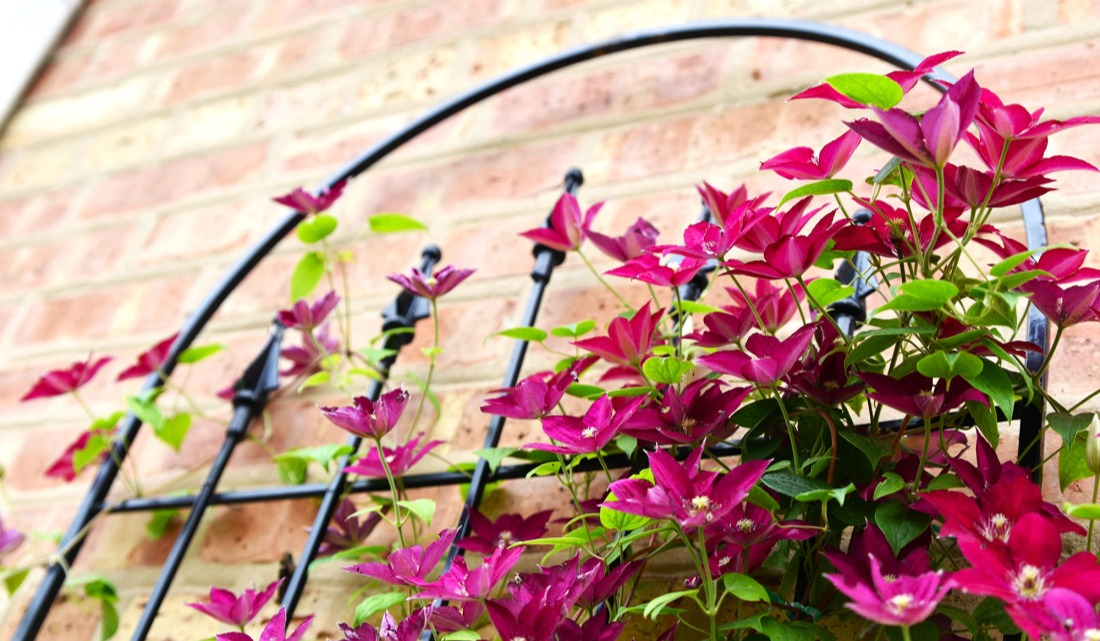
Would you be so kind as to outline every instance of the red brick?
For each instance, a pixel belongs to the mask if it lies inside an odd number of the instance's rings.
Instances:
[[[441,34],[458,32],[482,24],[497,20],[503,5],[502,0],[437,0],[431,3],[398,11],[390,40],[387,44],[394,45],[430,38]]]
[[[296,264],[300,259],[300,254],[286,255],[269,256],[257,266],[234,291],[219,311],[219,315],[224,318],[236,316],[255,314],[256,310],[276,310],[290,305],[293,301],[289,301],[289,287],[290,277]],[[199,290],[206,291],[212,284],[206,286],[197,286]]]
[[[22,441],[18,455],[14,457],[5,476],[5,483],[17,491],[27,491],[66,485],[64,480],[45,476],[45,473],[58,458],[69,444],[77,440],[85,428],[74,428],[65,430],[49,429],[36,430],[33,435]],[[95,474],[86,470],[74,482],[78,487],[88,483]],[[27,383],[27,389],[34,382],[31,378]]]
[[[23,289],[45,284],[58,269],[57,257],[63,254],[65,248],[72,246],[70,242],[64,243],[27,245],[19,246],[0,251],[0,287],[13,290]]]
[[[438,175],[450,177],[441,201],[450,205],[475,200],[508,199],[527,197],[553,189],[560,184],[565,172],[577,162],[577,142],[573,140],[545,142],[522,148],[501,150],[479,156],[468,156],[438,170]]]
[[[258,143],[169,162],[156,166],[110,176],[94,187],[82,211],[84,217],[95,217],[115,214],[149,206],[160,205],[212,188],[229,186],[254,177],[259,171],[266,157],[268,147],[266,143]]]
[[[52,641],[87,641],[99,637],[99,610],[98,603],[79,596],[74,591],[61,594],[52,606],[40,630],[39,638],[48,639]],[[5,638],[13,638],[15,630],[26,610],[27,605],[25,601],[10,608],[0,633]],[[24,589],[24,599],[29,599],[32,593]]]
[[[439,242],[444,252],[444,263],[476,268],[478,277],[491,278],[529,273],[535,264],[531,251],[535,243],[518,236],[522,231],[539,227],[547,214],[540,216],[534,213],[524,219],[503,221],[490,225],[482,224],[462,226],[453,230]]]
[[[629,129],[614,131],[606,135],[601,143],[600,157],[611,163],[606,173],[613,179],[637,178],[675,172],[683,168],[688,156],[688,147],[685,143],[691,139],[692,130],[698,117],[681,117],[671,121],[648,122]]]
[[[68,279],[79,280],[88,279],[112,273],[119,264],[128,259],[128,245],[134,230],[132,226],[123,225],[85,233],[77,238],[63,240],[55,246],[57,263],[64,269],[63,273]]]
[[[779,127],[779,120],[787,105],[770,103],[734,107],[717,114],[701,116],[691,137],[689,166],[699,168],[704,171],[714,164],[750,158],[765,160],[764,149],[769,142],[774,143]],[[703,174],[699,178],[713,181],[719,178]]]
[[[155,60],[164,60],[215,48],[242,31],[249,14],[250,5],[246,2],[227,3],[218,14],[205,16],[201,19],[174,29],[164,34],[161,41],[157,44],[153,56]]]
[[[298,71],[310,65],[317,57],[318,53],[322,50],[325,40],[331,37],[326,29],[318,29],[301,34],[281,38],[273,47],[275,57],[272,65],[264,72],[264,76],[275,74],[285,74]]]
[[[133,260],[138,264],[150,264],[230,252],[235,254],[248,248],[251,234],[259,229],[246,213],[255,203],[250,200],[212,203],[159,218],[150,236],[135,255]],[[211,236],[212,229],[217,229],[219,233]]]
[[[261,61],[258,52],[245,51],[198,62],[184,67],[177,71],[162,102],[167,105],[186,101],[198,96],[229,87],[239,86],[250,77]]]
[[[440,341],[444,351],[436,359],[438,371],[469,374],[468,368],[502,363],[510,347],[504,341],[484,340],[493,333],[518,324],[513,315],[517,313],[517,302],[511,299],[480,299],[472,301],[444,301],[439,304]],[[415,365],[426,366],[426,359],[420,351],[432,345],[431,331],[419,330],[413,342],[403,350],[400,363],[402,369]]]
[[[338,76],[334,76],[274,90],[268,97],[255,124],[256,129],[262,131],[270,131],[290,126],[299,128],[308,123],[321,123],[332,119],[346,111],[350,96],[362,81],[353,73],[345,73]]]
[[[141,302],[138,306],[133,328],[148,331],[168,332],[178,327],[185,319],[186,312],[194,305],[195,301],[191,300],[190,293],[196,284],[198,273],[190,272],[182,275],[166,277],[144,283],[138,291],[131,295],[140,296]],[[131,327],[119,327],[117,322],[115,330],[125,330]]]
[[[103,43],[97,48],[98,54],[94,65],[84,82],[96,82],[121,78],[135,72],[144,66],[148,61],[151,36],[142,36],[126,38],[112,39]]]
[[[149,0],[139,4],[130,4],[93,10],[83,19],[90,21],[87,34],[89,38],[106,36],[134,30],[167,24],[175,18],[179,0]]]
[[[249,25],[252,32],[263,33],[275,30],[284,30],[298,27],[305,23],[327,19],[338,13],[349,13],[380,4],[387,0],[365,0],[360,2],[350,3],[346,0],[268,0],[260,5],[258,13]]]
[[[277,561],[285,550],[295,553],[303,547],[307,534],[306,529],[311,526],[316,513],[316,503],[308,500],[299,500],[216,508],[212,515],[212,521],[206,530],[199,556],[204,562],[234,564],[270,562]]]
[[[108,335],[116,311],[129,293],[117,288],[111,290],[67,295],[35,303],[28,317],[28,321],[17,332],[18,341],[41,343],[57,340],[72,339],[104,338]]]

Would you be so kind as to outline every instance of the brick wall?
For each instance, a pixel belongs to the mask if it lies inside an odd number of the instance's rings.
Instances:
[[[365,147],[447,96],[548,54],[638,28],[705,18],[762,15],[818,19],[864,31],[924,53],[958,48],[969,53],[950,67],[957,72],[976,66],[979,80],[1010,101],[1046,105],[1054,118],[1100,112],[1100,3],[1095,0],[650,0],[96,0],[90,3],[0,138],[0,461],[6,469],[8,498],[21,527],[61,531],[85,490],[89,474],[67,486],[41,476],[60,448],[86,426],[80,409],[64,402],[17,403],[37,374],[95,352],[117,355],[119,365],[172,332],[239,254],[283,215],[269,197],[322,178]],[[617,230],[644,214],[665,230],[697,214],[693,184],[704,179],[728,188],[745,179],[754,191],[784,186],[751,174],[761,160],[796,143],[821,143],[838,133],[841,113],[818,104],[784,104],[785,97],[833,72],[885,69],[874,61],[819,45],[762,39],[668,45],[600,60],[530,83],[445,122],[352,185],[338,211],[347,229],[379,211],[403,211],[429,223],[429,236],[366,237],[353,264],[357,334],[374,334],[379,311],[396,289],[380,275],[407,269],[428,239],[443,245],[445,262],[480,268],[476,276],[441,304],[445,345],[438,385],[444,411],[436,433],[453,437],[453,455],[478,447],[485,420],[477,409],[480,394],[497,386],[509,344],[483,336],[516,324],[528,285],[529,256],[514,234],[537,224],[555,198],[564,169],[578,164],[587,174],[581,201],[610,200],[597,227]],[[212,583],[239,588],[273,579],[281,552],[300,550],[314,508],[301,502],[212,510],[151,638],[183,640],[212,635],[217,629],[179,603],[200,598]],[[194,388],[207,396],[231,379],[261,342],[273,309],[287,305],[287,280],[298,249],[288,241],[232,296],[201,340],[227,343],[231,354],[201,367]],[[172,538],[148,541],[139,516],[118,516],[95,525],[76,569],[110,575],[120,586],[123,635],[132,627]],[[1100,177],[1083,174],[1066,176],[1045,203],[1054,240],[1088,246],[1100,238]],[[136,466],[152,488],[208,461],[221,439],[220,428],[200,422],[179,454],[142,436]],[[270,446],[277,449],[342,439],[312,408],[326,393],[316,392],[274,405]],[[543,326],[613,312],[580,265],[570,260],[556,277]],[[330,565],[318,570],[300,610],[320,613],[310,638],[327,638],[349,614],[348,596],[358,583]],[[54,609],[42,639],[93,639],[96,617],[90,605],[73,598]],[[264,485],[277,479],[262,448],[245,443],[226,479],[229,486]],[[490,506],[554,504],[554,485],[539,481],[498,491]],[[1100,131],[1093,127],[1055,138],[1052,146],[1100,165]],[[1088,326],[1066,337],[1066,360],[1092,363],[1100,333]],[[96,411],[107,414],[132,387],[108,384],[104,376],[86,395]],[[1073,397],[1100,381],[1088,364],[1088,378],[1052,369],[1054,390]],[[7,638],[30,593],[29,585],[0,605],[7,613],[0,636]],[[397,377],[425,374],[422,335],[402,360]],[[432,492],[444,503],[438,521],[448,524],[457,514],[455,491]],[[530,426],[519,426],[507,438],[521,442]]]

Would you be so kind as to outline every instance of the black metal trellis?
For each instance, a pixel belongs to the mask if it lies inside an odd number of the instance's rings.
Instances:
[[[915,67],[922,57],[894,44],[845,28],[794,20],[766,19],[732,19],[688,24],[639,32],[567,51],[509,73],[440,104],[369,149],[322,183],[321,192],[344,180],[354,178],[432,126],[511,87],[573,65],[610,54],[662,43],[709,38],[750,37],[777,37],[817,42],[860,52],[907,70]],[[87,526],[105,510],[124,512],[190,506],[196,523],[202,506],[289,499],[311,496],[324,496],[322,512],[333,507],[333,488],[344,482],[217,493],[215,471],[198,496],[132,499],[112,505],[105,500],[142,422],[130,414],[119,427],[112,454],[98,469],[92,486],[62,540],[62,559],[48,568],[15,632],[16,641],[34,640],[63,584],[66,571],[80,551]],[[161,370],[169,377],[174,369],[180,353],[192,343],[225,299],[273,248],[304,219],[304,212],[292,211],[234,264],[183,326]],[[1041,440],[1025,452],[1024,448],[1039,436],[1043,410],[1040,399],[1020,411],[1020,463],[1036,470],[1043,459]],[[1021,206],[1029,249],[1042,247],[1047,241],[1041,205],[1037,198]],[[475,507],[488,481],[523,476],[532,466],[501,466],[494,475],[481,460],[469,493]],[[468,478],[455,472],[406,476],[405,487],[422,487],[465,482]],[[1027,339],[1047,350],[1048,320],[1032,307],[1027,324]],[[294,574],[285,604],[292,611],[305,581],[305,569]],[[259,385],[253,398],[235,402],[234,416],[261,406],[264,394]],[[347,484],[350,492],[384,489],[385,480],[369,479]],[[542,265],[548,279],[553,259],[536,252],[536,275]],[[1044,354],[1030,352],[1026,362],[1030,370],[1038,372]],[[147,391],[164,383],[160,374],[151,374],[142,388]],[[512,358],[522,361],[523,347],[517,347]],[[299,568],[307,567],[313,553],[300,560]],[[546,285],[536,276],[538,298]],[[316,536],[327,525],[327,519],[313,530]],[[306,550],[319,543],[312,536]],[[140,627],[134,639],[145,638]],[[187,541],[176,545],[186,548]],[[237,437],[229,433],[227,441]]]

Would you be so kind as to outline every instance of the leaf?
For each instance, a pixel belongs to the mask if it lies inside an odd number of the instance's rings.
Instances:
[[[738,573],[728,573],[721,578],[726,591],[732,594],[737,598],[746,602],[760,602],[771,603],[766,589],[756,580],[746,575]]]
[[[951,301],[959,292],[958,287],[952,283],[935,279],[915,280],[901,284],[898,289],[901,293],[877,309],[881,310],[909,311],[913,312],[938,310]]]
[[[883,476],[883,480],[876,487],[873,496],[873,500],[877,501],[881,498],[897,492],[901,490],[905,487],[905,482],[898,474],[891,472],[886,472]]]
[[[330,374],[326,371],[321,371],[313,374],[307,378],[298,386],[297,391],[299,393],[311,387],[319,386],[328,383],[330,379]]]
[[[303,243],[310,244],[318,242],[331,234],[336,230],[338,223],[336,218],[328,214],[320,213],[311,218],[307,218],[297,225],[296,232],[299,238]]]
[[[723,311],[719,308],[689,299],[682,299],[673,302],[673,305],[679,309],[682,313],[691,314],[697,313],[702,314],[706,314]]]
[[[595,320],[589,319],[566,325],[559,326],[552,329],[550,334],[557,337],[566,338],[578,338],[590,332],[595,328],[596,324]]]
[[[482,638],[479,633],[472,630],[461,630],[444,635],[441,639],[441,641],[478,641]]]
[[[1100,504],[1084,504],[1074,505],[1067,502],[1063,505],[1063,510],[1067,516],[1089,520],[1100,520]]]
[[[687,373],[694,370],[694,365],[690,362],[671,357],[665,358],[649,358],[642,364],[643,374],[653,383],[679,384]]]
[[[407,596],[404,592],[393,591],[384,593],[376,594],[367,597],[356,606],[353,626],[357,627],[372,616],[389,608],[402,603],[406,600]]]
[[[137,396],[131,396],[126,399],[127,407],[137,418],[157,430],[163,427],[165,420],[163,415],[156,405],[154,400]]]
[[[399,506],[408,510],[421,519],[425,524],[430,525],[435,513],[436,507],[435,501],[425,498],[420,499],[397,501]]]
[[[992,277],[1000,278],[1035,254],[1042,252],[1049,248],[1040,248],[1036,249],[1026,250],[1013,255],[999,262],[990,268],[988,272]]]
[[[428,228],[422,223],[406,215],[395,213],[381,213],[368,217],[368,224],[372,232],[382,234],[395,233],[411,231],[428,231]]]
[[[299,460],[306,464],[313,462],[320,464],[326,472],[329,471],[329,465],[340,457],[353,453],[352,446],[345,444],[326,444],[319,446],[293,449],[274,456],[273,459],[278,463],[289,460]]]
[[[859,341],[849,352],[845,359],[845,365],[850,366],[863,362],[870,358],[881,354],[899,342],[899,338],[895,336],[881,335],[875,335]]]
[[[531,470],[526,476],[527,479],[534,477],[548,476],[557,474],[561,471],[562,465],[559,461],[550,461],[541,464]]]
[[[917,370],[922,374],[930,378],[936,378],[951,379],[957,376],[961,376],[968,380],[979,375],[983,367],[983,360],[967,352],[947,352],[940,350],[921,358],[917,363]]]
[[[292,274],[290,285],[290,300],[295,301],[308,297],[314,290],[321,280],[325,272],[324,255],[318,252],[309,252],[301,257]]]
[[[158,439],[159,439],[177,451],[179,451],[183,441],[190,429],[192,424],[192,416],[188,413],[181,412],[164,421],[162,428],[154,428],[154,432]]]
[[[621,434],[615,438],[615,443],[623,453],[625,453],[628,457],[632,457],[637,446],[637,439],[628,435]]]
[[[812,490],[798,494],[794,498],[801,502],[820,502],[824,503],[831,499],[835,499],[839,505],[843,506],[847,494],[856,490],[854,483],[850,483],[842,488],[835,488]]]
[[[941,473],[929,482],[926,487],[927,491],[950,489],[964,487],[963,483],[956,475],[948,473]]]
[[[12,572],[4,577],[4,587],[10,597],[22,584],[30,572],[30,567]]]
[[[491,472],[495,473],[503,459],[516,452],[519,448],[503,447],[486,448],[475,450],[474,454],[486,460],[489,465]]]
[[[642,396],[648,394],[650,390],[650,387],[637,386],[635,387],[627,387],[609,391],[605,393],[610,398],[623,397],[633,397]]]
[[[861,104],[878,107],[883,110],[891,109],[901,101],[904,95],[902,87],[895,81],[888,77],[880,75],[867,73],[847,73],[832,76],[825,79],[826,83],[843,95]]]
[[[765,618],[761,624],[762,631],[770,641],[816,641],[817,636],[813,630],[804,626],[797,624],[802,622],[782,622],[777,619],[771,618]]]
[[[901,158],[895,156],[890,158],[872,179],[870,183],[877,185],[881,184],[889,178],[898,168],[902,162]]]
[[[886,501],[878,506],[875,511],[875,522],[883,533],[895,554],[899,554],[901,549],[914,540],[928,528],[930,521],[929,517],[895,501]]]
[[[1078,433],[1088,429],[1095,417],[1094,413],[1089,412],[1073,415],[1066,413],[1053,412],[1047,415],[1047,419],[1048,425],[1060,435],[1064,445],[1068,446],[1072,443]]]
[[[877,466],[880,460],[892,453],[890,446],[877,439],[850,432],[840,432],[840,437],[858,449],[866,456],[872,467]]]
[[[1015,392],[1011,381],[1006,371],[998,364],[982,358],[982,371],[976,376],[967,378],[968,383],[989,397],[997,408],[1007,417],[1012,417],[1015,403]],[[997,443],[991,443],[996,448]]]
[[[966,409],[972,418],[978,430],[985,439],[995,447],[999,444],[999,427],[998,418],[995,410],[981,403],[973,401],[967,401],[965,404]]]
[[[1079,432],[1069,445],[1063,447],[1058,457],[1058,466],[1060,489],[1064,492],[1069,485],[1075,481],[1094,476],[1087,464],[1086,455],[1086,446],[1087,438],[1085,434]]]
[[[607,393],[603,388],[593,385],[577,383],[572,383],[567,388],[565,392],[571,396],[588,399],[595,399]]]
[[[826,179],[803,185],[785,194],[779,202],[777,206],[781,206],[788,201],[801,198],[807,196],[824,195],[849,192],[853,189],[853,184],[850,180],[842,179]]]
[[[489,336],[502,336],[524,341],[540,343],[547,338],[547,332],[541,329],[533,327],[516,327],[499,331]]]
[[[820,305],[824,307],[850,296],[854,293],[854,288],[849,285],[844,285],[838,281],[832,278],[818,278],[808,283],[806,288],[808,295]]]
[[[661,613],[664,607],[670,604],[674,601],[685,596],[693,596],[697,594],[699,590],[684,590],[661,595],[655,598],[645,605],[643,612],[643,617],[655,620]]]
[[[110,436],[101,431],[93,431],[84,447],[74,452],[73,457],[73,467],[76,473],[81,472],[84,468],[98,460],[100,456],[110,445]]]
[[[119,627],[119,615],[117,609],[112,602],[104,600],[101,603],[101,627],[102,639],[105,640],[112,638],[117,632]]]
[[[387,348],[369,347],[359,349],[359,353],[363,355],[372,366],[379,367],[383,359],[394,356],[398,353],[397,350]]]
[[[781,506],[769,493],[758,486],[754,486],[750,491],[747,498],[748,502],[772,512],[779,510]]]
[[[788,472],[776,472],[763,475],[762,481],[764,485],[786,496],[795,498],[799,495],[814,491],[826,490],[826,491],[835,489],[823,481],[813,478],[798,475]]]
[[[203,360],[226,349],[226,346],[221,344],[210,344],[212,345],[193,346],[185,350],[179,355],[178,362],[181,364],[193,364]]]
[[[302,459],[294,458],[285,459],[277,461],[277,470],[281,479],[285,484],[292,485],[299,485],[305,482],[308,463]]]
[[[152,541],[156,541],[162,538],[172,520],[181,513],[180,509],[161,509],[152,511],[149,519],[146,523],[145,529],[147,537]]]
[[[1021,632],[1007,613],[1004,605],[1001,601],[993,597],[987,597],[971,610],[972,615],[979,625],[994,627],[1004,634],[1018,634]]]
[[[638,515],[630,514],[613,509],[609,507],[600,507],[600,522],[605,528],[618,531],[629,531],[641,528],[651,522],[650,518]],[[607,500],[614,501],[613,492]]]

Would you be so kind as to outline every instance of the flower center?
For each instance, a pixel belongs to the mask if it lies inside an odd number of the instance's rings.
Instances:
[[[705,512],[705,520],[710,523],[713,519],[712,509],[719,507],[710,497],[704,495],[700,495],[692,498],[689,502],[685,502],[685,506],[689,516],[694,517],[701,512]]]
[[[433,276],[428,278],[427,278],[425,282],[429,287],[433,287],[437,285],[438,283],[437,279]]]
[[[1036,599],[1041,597],[1049,590],[1041,569],[1035,566],[1028,564],[1024,564],[1021,568],[1012,582],[1012,586],[1017,595],[1024,599]]]
[[[1100,629],[1096,628],[1090,628],[1083,633],[1083,638],[1087,641],[1100,641]]]
[[[678,270],[680,266],[678,257],[672,254],[664,254],[659,261],[659,265],[662,267],[666,267],[670,269],[674,272]]]
[[[722,556],[724,557],[719,558],[717,562],[718,567],[721,568],[727,565],[732,561],[731,557],[727,556]]]
[[[513,538],[513,534],[507,530],[503,530],[498,536],[498,547],[506,547],[512,542]]]
[[[595,438],[596,434],[596,427],[589,426],[583,429],[581,433],[582,437],[587,438]]]
[[[915,599],[913,595],[904,593],[896,595],[887,601],[888,606],[891,608],[896,615],[902,615],[912,604]]]
[[[744,533],[748,533],[753,530],[755,525],[754,521],[748,518],[742,518],[737,521],[736,524],[737,529]]]
[[[1012,523],[1008,517],[1002,513],[996,513],[983,523],[980,529],[981,534],[989,541],[999,540],[1007,543],[1010,532],[1012,527]]]
[[[886,574],[882,576],[883,580],[887,583],[892,583],[898,580],[897,576],[893,574]]]
[[[840,386],[838,382],[834,380],[824,381],[823,386],[826,391],[834,391],[838,390]]]
[[[686,417],[682,420],[680,425],[683,433],[688,434],[692,433],[697,423],[696,419],[690,417]]]

